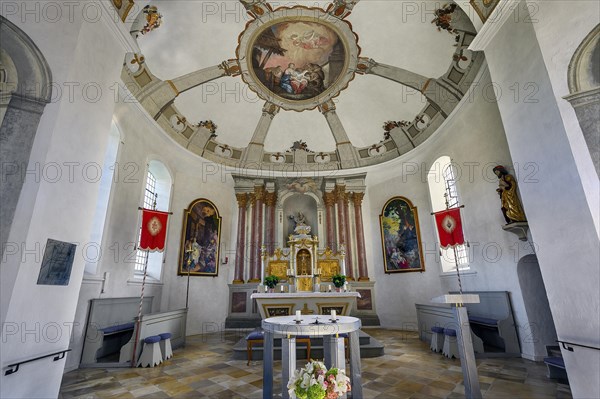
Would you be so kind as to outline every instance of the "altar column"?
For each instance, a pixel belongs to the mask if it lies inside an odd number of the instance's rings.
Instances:
[[[254,191],[254,199],[255,199],[253,215],[253,230],[251,240],[252,246],[251,250],[250,263],[250,283],[261,282],[261,250],[263,239],[263,211],[264,191],[264,187],[260,186],[255,186]]]
[[[335,202],[335,196],[334,192],[325,192],[323,197],[326,209],[326,245],[332,250],[337,252],[337,247],[335,244],[335,208],[334,210]]]
[[[346,276],[348,280],[354,280],[353,275],[353,269],[352,254],[350,238],[349,212],[348,205],[348,198],[345,190],[345,186],[340,185],[336,185],[335,193],[338,207],[338,214],[339,238],[340,244],[344,244],[346,252],[346,257],[345,261],[346,265]]]
[[[244,193],[237,193],[236,196],[238,204],[238,222],[235,265],[233,284],[244,284],[244,264],[245,258],[246,226],[246,208],[248,201],[248,196]]]
[[[351,281],[355,279],[354,278],[352,243],[350,223],[349,202],[348,194],[344,193],[343,203],[344,205],[345,226],[346,234],[346,275],[347,279]]]
[[[362,201],[364,197],[364,193],[360,192],[356,192],[352,194],[352,200],[354,205],[355,223],[356,227],[358,264],[359,281],[369,281],[366,258],[366,256],[362,212]]]
[[[265,216],[266,232],[265,243],[267,251],[269,255],[273,254],[275,247],[275,224],[276,220],[275,215],[275,207],[277,200],[277,192],[265,192],[265,212],[266,212]]]

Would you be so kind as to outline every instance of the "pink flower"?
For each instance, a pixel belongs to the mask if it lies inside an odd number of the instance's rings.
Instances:
[[[338,394],[334,391],[330,391],[332,392],[328,392],[326,398],[329,399],[336,399],[338,398]]]

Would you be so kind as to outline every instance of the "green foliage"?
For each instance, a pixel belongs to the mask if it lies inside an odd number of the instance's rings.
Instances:
[[[270,275],[272,276],[269,276],[265,277],[264,281],[264,285],[272,289],[279,283],[279,278],[276,276]]]
[[[307,392],[307,399],[323,399],[325,396],[326,391],[322,387],[321,385],[316,384],[311,386],[310,386]]]
[[[345,275],[337,274],[332,276],[332,281],[335,287],[339,288],[343,287],[346,280],[346,279]]]

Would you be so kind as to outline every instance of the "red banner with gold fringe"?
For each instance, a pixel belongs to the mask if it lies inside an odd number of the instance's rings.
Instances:
[[[462,223],[461,219],[460,208],[452,208],[444,211],[436,212],[435,215],[436,224],[440,241],[440,245],[442,248],[446,248],[464,244],[465,243],[462,228]]]
[[[146,209],[144,207],[143,211],[140,242],[138,248],[141,250],[152,252],[160,252],[164,251],[169,212],[165,212]]]

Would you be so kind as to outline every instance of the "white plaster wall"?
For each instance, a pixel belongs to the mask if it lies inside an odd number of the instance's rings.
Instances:
[[[427,183],[427,174],[434,161],[441,155],[449,155],[456,165],[459,195],[465,207],[463,211],[465,236],[471,244],[471,270],[462,277],[463,290],[504,290],[510,293],[521,338],[522,350],[525,356],[535,357],[534,345],[527,339],[529,320],[524,308],[516,272],[516,263],[520,257],[530,253],[530,249],[521,245],[516,236],[505,232],[500,228],[504,223],[500,208],[500,201],[495,190],[498,182],[491,169],[497,164],[512,165],[498,109],[493,98],[481,93],[491,87],[489,73],[484,71],[474,91],[473,100],[467,100],[425,144],[403,157],[368,172],[365,208],[369,212],[365,217],[367,253],[370,276],[375,278],[377,307],[382,325],[386,327],[416,328],[416,318],[415,303],[428,303],[431,298],[458,289],[456,274],[442,274],[437,247],[437,236],[431,210],[431,205]],[[384,204],[389,198],[396,195],[408,197],[418,209],[422,243],[426,267],[425,273],[408,273],[384,274],[379,222],[378,218]]]
[[[535,24],[511,17],[499,30],[485,50],[493,79],[506,94],[515,82],[534,82],[539,88],[535,103],[517,103],[507,96],[499,97],[499,107],[513,161],[521,163],[534,162],[537,168],[536,184],[522,184],[520,188],[524,207],[527,214],[533,240],[537,245],[537,254],[559,339],[599,347],[600,309],[600,275],[598,267],[600,249],[596,225],[592,213],[598,209],[590,209],[585,183],[581,179],[577,158],[583,155],[578,151],[574,151],[556,97],[544,58],[537,41]],[[575,352],[563,352],[572,390],[574,397],[598,397],[600,393],[600,356],[598,351],[577,348]],[[566,32],[579,27],[572,25],[571,18],[551,28]],[[567,14],[575,18],[582,13],[592,16],[594,7]]]
[[[232,232],[235,232],[237,212],[232,181],[224,169],[183,150],[171,139],[135,104],[122,100],[123,95],[116,108],[114,117],[123,136],[117,160],[118,172],[112,186],[106,226],[102,242],[102,256],[96,276],[90,276],[85,280],[80,293],[76,321],[80,327],[75,333],[74,354],[68,364],[68,369],[77,368],[83,344],[85,323],[90,299],[114,297],[139,297],[141,292],[141,279],[134,274],[135,244],[138,238],[140,213],[137,206],[142,206],[147,164],[151,160],[160,160],[168,169],[173,181],[169,210],[173,213],[170,217],[167,235],[167,244],[163,259],[162,279],[147,278],[144,296],[154,296],[153,312],[172,310],[185,307],[187,276],[177,276],[183,212],[194,199],[207,198],[216,204],[222,217],[220,259],[229,256],[230,262],[226,265],[220,264],[218,277],[190,277],[187,336],[221,329],[227,315],[228,297],[227,283],[233,279]],[[102,275],[109,271],[110,276],[104,293],[100,293]]]
[[[598,176],[596,172],[582,132],[573,108],[569,102],[562,98],[570,94],[567,77],[569,64],[577,47],[600,21],[600,2],[590,1],[526,1],[532,11],[532,24],[545,65],[560,114],[582,183],[597,233],[600,237],[600,188]],[[564,17],[569,14],[569,18]]]
[[[54,19],[43,13],[43,6],[49,2],[14,3],[18,12],[6,12],[5,16],[28,34],[47,59],[52,71],[53,86],[53,102],[47,106],[41,120],[31,153],[28,170],[41,170],[28,175],[21,194],[9,240],[21,246],[21,251],[2,260],[2,292],[9,292],[9,299],[2,296],[3,341],[0,356],[3,365],[69,348],[72,326],[85,263],[82,248],[90,236],[99,183],[93,181],[94,169],[83,172],[83,166],[89,163],[102,164],[107,142],[114,105],[109,87],[119,79],[120,65],[124,52],[103,21],[84,21],[80,8],[69,15],[68,5],[54,3],[62,8],[62,18]],[[0,396],[4,398],[23,397],[57,397],[66,360],[54,362],[49,358],[21,366],[17,373],[8,376],[0,375]],[[79,243],[68,286],[48,286],[36,285],[44,245],[48,238]],[[51,162],[57,163],[61,175],[44,174]],[[101,88],[103,95],[97,98],[93,88],[88,93],[82,90],[86,84]],[[4,279],[4,272],[16,271],[11,278]],[[7,335],[9,326],[18,330]],[[21,7],[27,7],[31,12],[23,13]],[[67,162],[75,162],[70,170]]]

